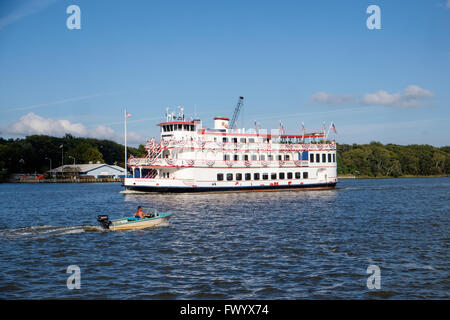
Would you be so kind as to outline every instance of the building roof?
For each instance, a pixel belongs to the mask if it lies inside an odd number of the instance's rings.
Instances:
[[[125,169],[121,167],[114,165],[110,165],[102,163],[98,164],[83,164],[67,165],[61,166],[48,171],[49,172],[55,173],[62,172],[73,172],[86,173],[88,172],[99,168],[105,166],[112,168],[118,171],[125,172]]]

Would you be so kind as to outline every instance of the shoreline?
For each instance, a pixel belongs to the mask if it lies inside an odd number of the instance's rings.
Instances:
[[[384,179],[413,178],[435,178],[446,177],[450,177],[449,175],[404,175],[396,177],[388,176],[379,176],[375,177],[371,176],[364,176],[346,175],[338,176],[338,180],[341,179]]]
[[[14,180],[10,180],[0,181],[0,183],[17,183],[40,184],[65,183],[123,183],[123,178],[117,178],[119,179],[111,178],[101,178],[95,179],[77,179],[76,180],[70,179],[32,179]],[[433,178],[450,177],[449,175],[427,175],[429,176],[421,175],[406,175],[397,177],[387,176],[379,176],[375,177],[369,176],[342,175],[340,177],[338,174],[338,180],[357,179],[383,179],[422,178]]]
[[[1,183],[20,183],[39,184],[43,184],[66,183],[120,183],[118,182],[123,183],[123,179],[121,178],[94,178],[90,179],[30,179],[12,180],[7,180],[0,182]]]

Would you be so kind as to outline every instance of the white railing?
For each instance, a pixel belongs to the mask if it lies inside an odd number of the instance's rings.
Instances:
[[[128,162],[128,166],[172,167],[252,167],[269,167],[276,168],[286,166],[308,166],[309,162],[306,160],[266,160],[247,160],[237,161],[223,160],[185,159],[163,158],[161,156],[163,150],[171,149],[180,150],[194,150],[222,152],[277,152],[296,153],[310,151],[336,151],[336,144],[334,141],[329,143],[250,143],[236,143],[230,142],[226,143],[211,141],[164,140],[160,143],[154,143],[148,144],[147,150],[148,154],[146,158],[130,158]]]
[[[194,141],[180,140],[164,140],[159,146],[163,149],[197,149],[213,151],[272,151],[293,152],[298,151],[321,150],[336,150],[336,145],[334,142],[326,143],[260,143],[256,142],[252,143],[246,142],[247,143],[239,142],[236,143],[232,142],[223,142],[195,140]],[[153,149],[148,148],[148,152]]]
[[[266,161],[262,160],[248,161],[238,160],[240,161],[224,160],[208,160],[200,159],[196,160],[184,159],[160,158],[151,160],[147,158],[137,158],[129,160],[128,165],[134,167],[146,166],[149,167],[200,167],[221,168],[225,167],[232,168],[240,168],[245,167],[249,168],[256,167],[267,167],[271,168],[290,167],[296,166],[299,167],[304,167],[309,166],[309,161],[305,160],[278,160]]]

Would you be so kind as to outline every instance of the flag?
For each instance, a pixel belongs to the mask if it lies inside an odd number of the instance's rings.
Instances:
[[[132,115],[130,113],[126,113],[126,117],[130,117]]]
[[[304,123],[302,121],[302,131],[304,134],[305,130]]]
[[[336,135],[337,133],[337,131],[335,127],[334,123],[332,123],[331,128],[334,132]]]
[[[62,143],[59,147],[60,149],[63,148],[63,144]]]

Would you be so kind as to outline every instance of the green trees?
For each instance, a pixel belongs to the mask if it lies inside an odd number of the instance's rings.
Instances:
[[[64,164],[73,164],[75,158],[76,164],[101,161],[99,162],[124,166],[124,146],[109,140],[101,140],[90,138],[78,138],[68,135],[61,138],[42,135],[35,135],[20,139],[12,139],[6,140],[0,137],[0,173],[42,173],[48,170],[51,162],[52,168],[60,166],[62,161],[62,144],[64,148]],[[338,173],[373,177],[388,176],[395,177],[407,175],[450,175],[450,145],[439,148],[428,145],[411,145],[405,146],[390,144],[384,145],[378,142],[372,142],[368,144],[358,145],[337,144],[337,157]],[[127,153],[142,158],[146,154],[143,144],[136,148],[128,147]]]
[[[390,144],[384,145],[378,142],[371,142],[370,144],[358,145],[350,145],[340,144],[337,149],[338,155],[338,174],[351,174],[359,176],[368,176],[372,177],[383,176],[389,176],[396,177],[404,175],[446,175],[450,174],[450,146],[438,148],[428,145],[411,145],[405,146]]]
[[[82,142],[78,144],[71,150],[72,152],[72,157],[74,157],[78,163],[87,163],[91,162],[95,163],[98,161],[102,163],[104,162],[102,153],[95,147],[86,142]]]
[[[6,140],[0,137],[0,170],[12,173],[42,173],[50,169],[50,163],[53,169],[61,165],[63,156],[62,152],[64,148],[64,164],[73,164],[74,160],[77,164],[101,161],[102,163],[115,164],[120,166],[124,166],[124,146],[109,140],[102,140],[87,138],[75,138],[70,135],[60,138],[41,135],[28,136],[24,139],[12,139]],[[142,145],[139,149],[128,147],[128,153],[138,157],[145,156],[145,151]]]

